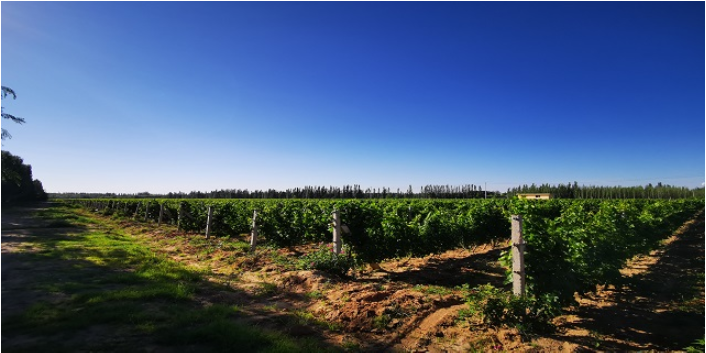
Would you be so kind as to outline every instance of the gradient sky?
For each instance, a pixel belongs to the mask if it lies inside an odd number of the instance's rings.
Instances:
[[[280,189],[308,185],[408,188],[429,184],[487,184],[489,190],[502,190],[524,183],[568,183],[611,185],[642,185],[659,182],[696,188],[704,182],[705,31],[703,2],[489,2],[312,2],[308,3],[156,2],[1,2],[1,81],[19,96],[1,101],[6,112],[26,119],[24,126],[2,121],[14,138],[3,142],[2,148],[22,157],[48,192],[162,192],[225,189]]]

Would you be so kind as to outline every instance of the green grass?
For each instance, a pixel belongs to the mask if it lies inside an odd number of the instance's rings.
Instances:
[[[353,352],[357,352],[362,350],[360,344],[354,341],[348,340],[344,340],[342,343],[342,348],[347,351]]]
[[[699,270],[695,270],[685,271],[685,272],[682,278],[682,283],[689,284],[691,285],[683,285],[682,291],[675,291],[674,296],[680,298],[674,301],[675,308],[681,311],[699,314],[703,316],[705,312],[704,311],[703,299],[704,291],[704,284],[706,277],[706,275],[703,271],[703,267],[693,266],[695,268],[699,268]],[[699,261],[698,259],[694,259],[694,261]]]
[[[383,315],[376,316],[373,320],[373,325],[376,329],[380,329],[382,330],[386,329],[389,323],[391,322],[392,318],[389,314],[381,314]]]
[[[323,293],[322,292],[317,290],[318,291],[314,291],[308,292],[304,295],[309,299],[312,300],[318,300],[324,297]]]
[[[706,345],[705,344],[705,340],[703,339],[696,339],[689,347],[685,347],[684,350],[688,353],[703,353]]]
[[[59,207],[54,207],[41,211],[34,215],[41,219],[48,220],[57,224],[62,224],[65,226],[69,226],[93,224],[97,221],[90,216],[79,214],[77,212],[78,208],[73,208],[66,206]],[[48,228],[52,227],[50,222]]]
[[[259,282],[259,287],[256,291],[256,296],[259,297],[269,297],[274,295],[278,293],[279,289],[277,285],[278,284],[267,282],[261,282],[260,284]]]
[[[428,295],[437,295],[442,296],[446,295],[454,293],[453,292],[453,290],[446,287],[434,285],[416,285],[413,289]]]
[[[295,324],[304,325],[309,325],[321,327],[333,332],[340,332],[342,328],[339,324],[329,322],[325,320],[317,318],[313,313],[303,310],[295,310],[289,318],[289,320]]]
[[[257,327],[247,323],[247,319],[239,306],[216,304],[205,306],[195,299],[200,292],[213,285],[201,280],[203,271],[186,267],[154,252],[136,238],[118,228],[113,221],[91,217],[89,213],[65,207],[53,207],[36,215],[52,228],[63,223],[66,231],[41,229],[28,239],[37,251],[27,251],[17,254],[21,260],[34,265],[38,270],[31,273],[32,279],[26,290],[52,294],[53,301],[39,300],[19,314],[2,318],[3,348],[9,351],[112,351],[143,350],[147,347],[161,347],[189,351],[225,351],[237,347],[238,351],[267,352],[305,352],[334,350],[330,347],[324,347],[313,339],[297,339],[282,333]],[[263,285],[263,294],[271,294],[277,289],[269,285]],[[33,339],[20,339],[13,343],[14,337],[29,337]],[[201,241],[205,248],[214,246]]]

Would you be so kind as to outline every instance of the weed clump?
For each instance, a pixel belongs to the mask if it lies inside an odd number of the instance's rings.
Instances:
[[[350,248],[344,246],[340,254],[336,254],[331,243],[326,245],[322,243],[316,251],[301,257],[298,262],[297,267],[301,269],[305,269],[310,270],[314,269],[323,271],[332,274],[340,276],[345,276],[348,272],[350,270],[355,267],[357,262],[355,257],[350,252]]]

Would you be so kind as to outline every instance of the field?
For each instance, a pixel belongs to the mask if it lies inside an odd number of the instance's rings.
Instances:
[[[2,210],[2,322],[3,348],[10,351],[123,351],[224,351],[237,347],[245,351],[473,351],[674,350],[697,346],[704,333],[704,241],[703,202],[562,202],[509,204],[496,202],[460,206],[451,202],[329,204],[349,213],[342,215],[353,235],[343,235],[347,253],[339,257],[329,255],[329,205],[319,207],[310,219],[295,219],[294,207],[315,208],[305,201],[243,206],[242,215],[231,211],[232,221],[226,221],[223,203],[209,240],[200,231],[205,227],[207,203],[189,205],[190,217],[178,218],[178,202],[161,226],[156,224],[156,208],[139,210],[139,200],[122,200],[113,207],[93,201]],[[525,214],[528,248],[528,270],[534,284],[525,303],[506,297],[507,225],[507,213]],[[262,243],[252,255],[247,234],[253,209],[260,207],[262,218]],[[557,303],[563,310],[548,316],[532,309],[552,309],[546,303]],[[513,305],[521,304],[526,315],[513,315]],[[286,224],[297,225],[296,231],[287,230]],[[397,240],[401,231],[408,241]]]

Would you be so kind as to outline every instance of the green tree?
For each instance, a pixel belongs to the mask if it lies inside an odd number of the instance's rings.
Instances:
[[[23,163],[23,159],[18,156],[13,155],[7,151],[1,151],[2,155],[1,164],[2,186],[2,203],[12,203],[25,201],[46,200],[47,196],[40,181],[32,179],[32,170],[31,166]]]
[[[1,107],[2,113],[2,119],[9,119],[16,123],[22,124],[26,121],[22,118],[4,112],[4,107]],[[13,99],[16,99],[16,93],[10,88],[5,86],[1,86],[2,90],[2,97],[3,101],[7,96],[12,96]],[[6,129],[2,127],[1,135],[1,139],[4,140],[12,137]]]
[[[48,196],[44,189],[42,184],[40,180],[36,179],[33,180],[34,190],[35,200],[42,201],[46,201],[48,200]]]

